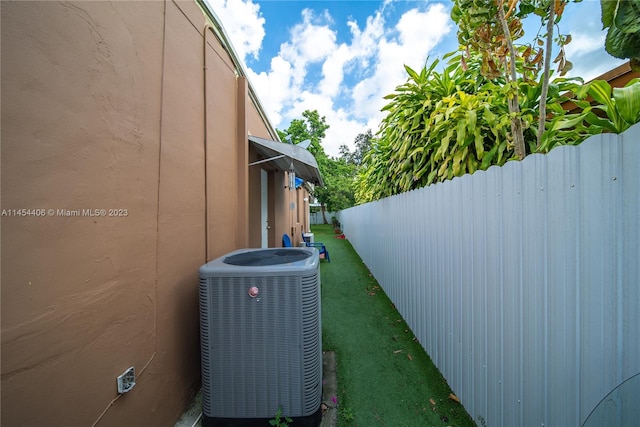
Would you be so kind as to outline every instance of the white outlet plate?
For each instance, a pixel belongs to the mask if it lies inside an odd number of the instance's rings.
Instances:
[[[132,365],[132,367],[128,368],[124,373],[117,377],[118,393],[122,394],[127,392],[131,390],[135,385],[135,369]]]

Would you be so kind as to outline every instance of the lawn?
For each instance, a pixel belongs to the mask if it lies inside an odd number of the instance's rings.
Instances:
[[[323,350],[335,351],[337,362],[338,395],[336,399],[338,407],[338,426],[377,426],[401,427],[444,426],[474,426],[475,424],[460,403],[456,402],[447,383],[426,353],[415,339],[413,333],[347,240],[337,239],[331,226],[312,226],[315,242],[324,242],[331,256],[331,263],[321,261]]]

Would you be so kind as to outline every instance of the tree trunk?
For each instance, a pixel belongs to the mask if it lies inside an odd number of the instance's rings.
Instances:
[[[324,203],[321,203],[321,209],[323,221],[323,224],[329,224],[326,218],[326,209]]]
[[[541,94],[539,109],[540,116],[539,119],[537,141],[537,148],[540,148],[542,136],[545,130],[546,116],[546,105],[550,75],[549,71],[550,69],[551,53],[553,38],[553,28],[555,17],[555,12],[556,0],[552,0],[550,5],[549,18],[547,26],[544,66]]]
[[[522,125],[520,117],[520,111],[517,90],[513,90],[512,96],[509,99],[508,105],[510,113],[514,115],[511,122],[511,129],[513,138],[515,155],[521,161],[526,155]],[[507,78],[507,85],[511,82],[517,82],[516,65],[516,56],[507,21],[506,20],[503,7],[503,2],[499,0],[497,9],[498,19],[501,24],[509,53],[509,69],[505,74]]]

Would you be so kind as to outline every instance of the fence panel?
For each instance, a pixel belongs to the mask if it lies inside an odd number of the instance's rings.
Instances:
[[[640,142],[640,124],[621,135],[599,135],[576,147],[560,147],[545,155],[533,155],[519,161],[342,211],[338,215],[345,234],[406,320],[416,336],[476,421],[482,419],[490,426],[534,425],[549,426],[581,426],[600,401],[618,385],[640,371]],[[608,425],[628,425],[640,418],[640,392],[632,396],[615,394],[607,400]]]

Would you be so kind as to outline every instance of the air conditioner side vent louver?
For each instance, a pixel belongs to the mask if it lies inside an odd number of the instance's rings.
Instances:
[[[210,299],[208,292],[207,280],[200,277],[199,292],[200,297],[199,300],[200,321],[201,339],[201,348],[210,348],[209,334],[202,334],[202,331],[210,329],[208,303]],[[211,383],[211,373],[210,368],[211,364],[209,352],[201,352],[201,367],[202,383]],[[210,395],[210,389],[203,387],[202,392],[203,411],[211,411],[210,404],[211,400]]]

